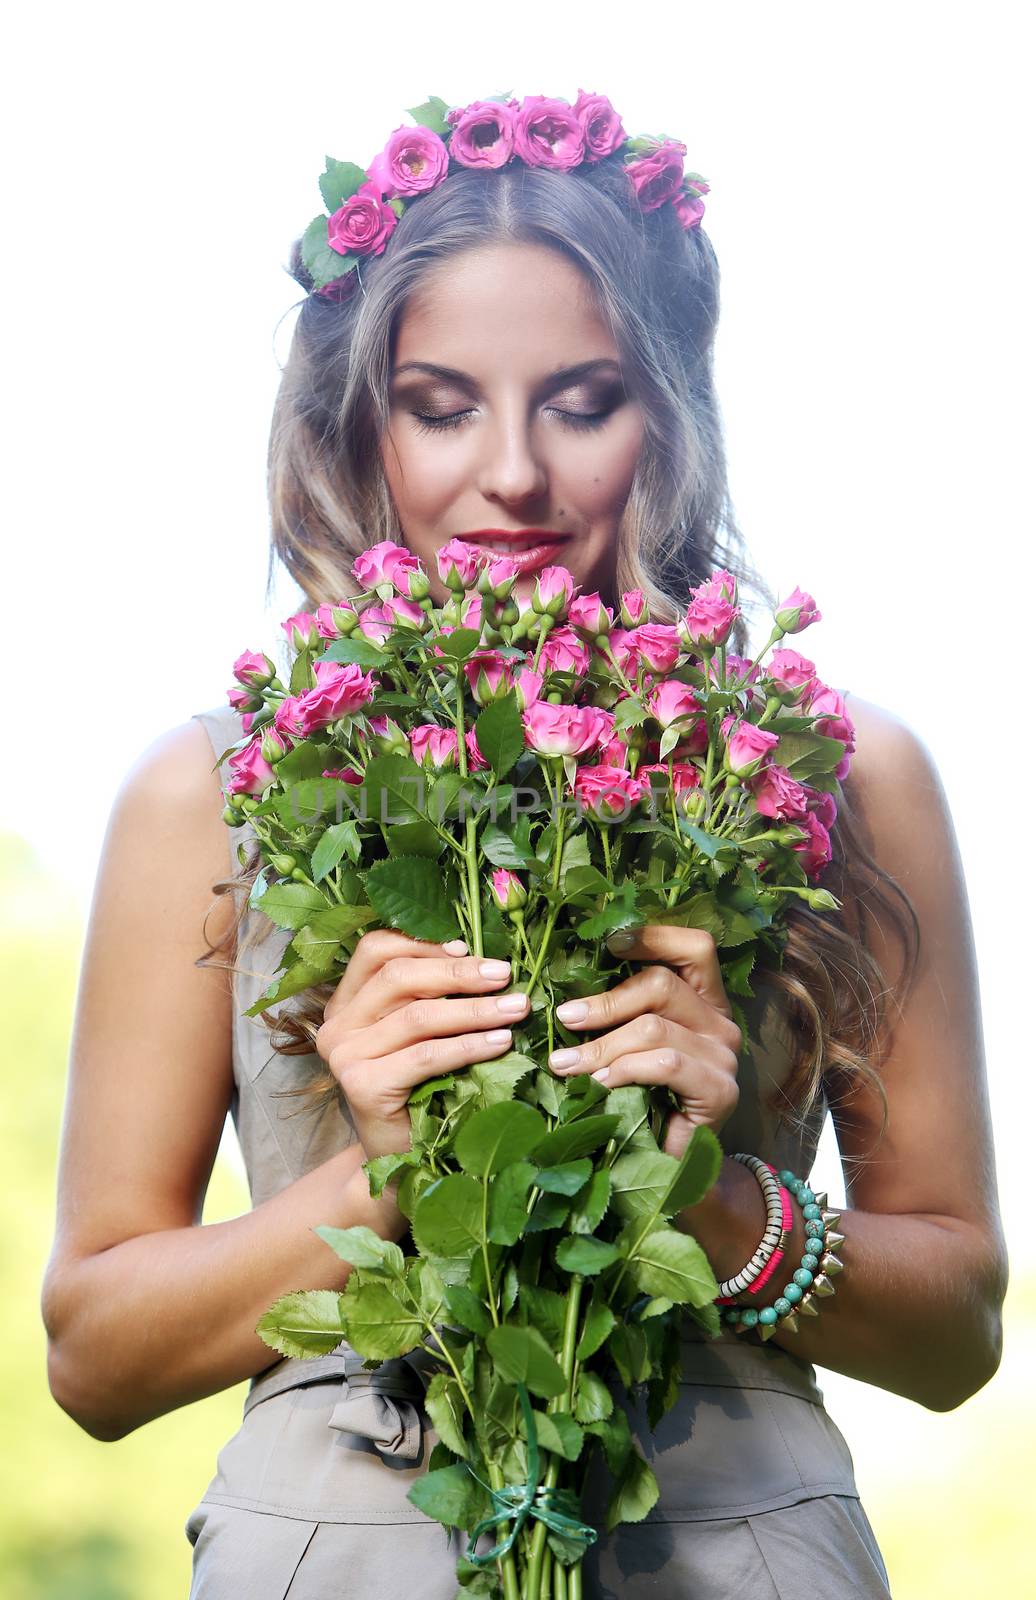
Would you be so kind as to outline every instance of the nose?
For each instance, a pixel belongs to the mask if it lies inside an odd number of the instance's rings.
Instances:
[[[484,455],[479,474],[479,488],[486,499],[516,508],[545,495],[548,485],[548,473],[526,417],[512,413],[498,418],[486,429]]]

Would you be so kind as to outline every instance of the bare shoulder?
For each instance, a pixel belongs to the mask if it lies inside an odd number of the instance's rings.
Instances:
[[[854,726],[856,746],[849,777],[853,804],[867,836],[865,841],[877,860],[895,877],[916,874],[921,856],[930,856],[933,847],[944,852],[953,846],[953,828],[943,782],[931,749],[915,725],[892,710],[852,694],[845,697],[847,713]],[[927,837],[928,849],[920,850]]]

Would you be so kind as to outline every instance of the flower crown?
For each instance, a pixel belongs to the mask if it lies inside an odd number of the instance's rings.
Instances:
[[[328,212],[312,219],[301,240],[301,259],[312,280],[312,292],[336,301],[348,299],[357,287],[359,259],[382,253],[405,208],[447,178],[451,161],[461,167],[498,169],[513,161],[560,171],[598,162],[620,149],[637,206],[646,213],[671,204],[685,230],[700,224],[709,185],[701,175],[683,171],[684,144],[666,137],[628,136],[608,97],[580,90],[574,106],[563,99],[532,95],[520,101],[505,94],[451,108],[437,96],[408,112],[416,126],[397,128],[367,169],[329,157],[318,183]]]

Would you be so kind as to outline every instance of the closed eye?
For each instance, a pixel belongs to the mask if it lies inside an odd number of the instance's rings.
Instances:
[[[612,408],[590,413],[576,413],[565,411],[559,408],[550,407],[546,410],[557,417],[564,426],[579,430],[599,428],[612,413]],[[466,418],[475,414],[471,409],[440,416],[433,416],[414,412],[412,414],[420,432],[435,432],[443,429],[460,427]]]

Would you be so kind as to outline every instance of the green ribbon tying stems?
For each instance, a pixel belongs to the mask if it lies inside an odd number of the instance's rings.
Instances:
[[[533,1413],[526,1386],[519,1380],[517,1388],[525,1425],[528,1467],[527,1482],[523,1485],[507,1485],[495,1490],[484,1482],[466,1461],[467,1468],[490,1496],[494,1507],[494,1514],[478,1523],[470,1535],[467,1560],[480,1568],[494,1562],[510,1550],[527,1517],[537,1517],[556,1532],[581,1544],[580,1556],[597,1538],[597,1529],[580,1521],[578,1500],[571,1490],[537,1485],[539,1470],[539,1449]],[[480,1555],[474,1552],[474,1546],[480,1534],[514,1517],[514,1526],[505,1540],[490,1551]]]

